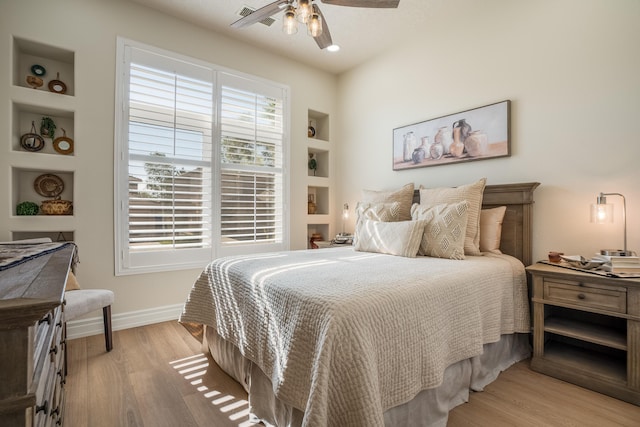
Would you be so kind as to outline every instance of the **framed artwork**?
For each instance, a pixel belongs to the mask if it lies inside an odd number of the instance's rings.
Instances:
[[[393,170],[403,170],[412,168],[433,166],[510,156],[510,99],[500,102],[444,116],[397,128],[393,130]]]

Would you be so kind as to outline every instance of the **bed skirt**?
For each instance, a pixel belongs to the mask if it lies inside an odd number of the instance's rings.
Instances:
[[[502,335],[500,342],[483,345],[483,354],[451,365],[445,370],[443,383],[436,388],[423,390],[407,403],[388,409],[384,414],[385,427],[403,426],[446,426],[449,410],[469,400],[469,391],[482,391],[484,387],[495,380],[500,373],[515,363],[529,357],[531,353],[528,334]],[[236,347],[218,336],[214,329],[207,326],[205,343],[214,360],[224,371],[241,384],[248,394],[251,422],[263,422],[266,426],[287,427],[301,427],[304,413],[279,400],[273,393],[270,379],[253,363],[242,356]]]

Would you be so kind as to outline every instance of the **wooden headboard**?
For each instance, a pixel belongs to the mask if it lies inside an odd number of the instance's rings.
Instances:
[[[500,248],[503,253],[517,257],[526,267],[532,263],[532,234],[533,192],[540,183],[534,182],[524,183],[487,185],[484,191],[482,208],[491,208],[501,206],[507,206],[503,222]],[[414,190],[414,203],[419,203],[419,190]]]

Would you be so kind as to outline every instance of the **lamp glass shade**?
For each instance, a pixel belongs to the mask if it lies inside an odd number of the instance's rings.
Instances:
[[[322,33],[322,18],[316,12],[310,15],[307,23],[308,35],[312,37],[319,37]]]
[[[311,0],[298,0],[297,5],[296,14],[297,12],[297,19],[301,22],[306,24],[312,12]]]
[[[286,34],[291,35],[296,34],[298,30],[298,24],[296,19],[295,10],[292,6],[289,6],[284,15],[283,22],[283,30]]]
[[[613,223],[613,205],[604,203],[597,203],[591,205],[591,212],[590,219],[592,223],[598,223],[602,224],[607,223]]]

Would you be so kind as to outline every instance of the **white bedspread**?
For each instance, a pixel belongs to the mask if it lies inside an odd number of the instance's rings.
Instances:
[[[194,284],[180,319],[185,326],[206,325],[214,327],[220,336],[237,346],[244,356],[256,363],[271,380],[276,395],[285,402],[305,412],[304,426],[383,426],[383,413],[386,409],[409,401],[421,390],[440,385],[445,367],[460,360],[481,354],[483,344],[498,341],[502,333],[529,332],[529,315],[524,267],[517,259],[504,255],[469,257],[465,260],[446,260],[426,257],[408,258],[354,251],[350,248],[286,252],[222,258],[211,263]]]

